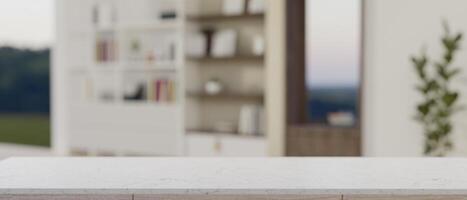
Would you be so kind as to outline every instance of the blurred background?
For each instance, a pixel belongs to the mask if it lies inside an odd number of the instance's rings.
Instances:
[[[122,0],[0,0],[0,155],[0,159],[12,156],[285,156],[427,156],[426,147],[429,136],[424,125],[415,120],[418,105],[424,97],[416,88],[419,81],[410,58],[425,47],[426,54],[434,60],[442,57],[443,20],[456,32],[463,33],[467,28],[464,9],[467,2],[460,0],[371,0]],[[467,115],[462,111],[448,118],[453,128],[446,132],[454,147],[446,156],[467,156]],[[459,93],[457,105],[464,105],[463,91],[467,91],[467,72],[462,71],[449,85]],[[466,69],[467,55],[462,46],[451,65]]]
[[[0,141],[0,158],[13,155],[48,154],[51,146],[50,139],[51,132],[50,125],[50,87],[51,71],[50,52],[55,40],[54,0],[31,1],[27,0],[7,1],[2,0],[0,8],[0,23],[3,28],[0,34]]]

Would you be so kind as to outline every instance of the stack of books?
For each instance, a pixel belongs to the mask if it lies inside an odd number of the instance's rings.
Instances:
[[[160,103],[172,103],[176,102],[176,84],[174,80],[166,79],[157,79],[153,81],[152,86],[149,90],[149,94],[148,96],[149,100]]]
[[[111,37],[102,37],[104,38],[99,38],[96,42],[96,60],[99,62],[108,62],[115,61],[117,58],[117,46],[115,40]]]

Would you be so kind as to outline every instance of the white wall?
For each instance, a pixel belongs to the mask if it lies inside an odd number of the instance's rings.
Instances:
[[[443,32],[441,23],[443,18],[447,19],[453,30],[461,30],[467,35],[467,0],[367,0],[365,11],[366,28],[365,35],[365,67],[364,102],[364,142],[363,146],[365,156],[420,156],[423,150],[423,140],[421,128],[413,119],[415,112],[415,105],[420,99],[413,87],[417,80],[409,59],[410,55],[418,53],[424,44],[428,47],[428,55],[433,58],[440,58],[441,50],[439,39]],[[456,117],[454,139],[457,150],[452,155],[467,155],[467,110]],[[462,104],[467,105],[467,38],[463,44],[465,50],[458,55],[456,65],[464,68],[462,76],[456,84],[457,88],[462,88],[463,94],[461,98]]]

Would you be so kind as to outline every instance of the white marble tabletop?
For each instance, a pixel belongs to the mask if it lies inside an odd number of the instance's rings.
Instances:
[[[329,194],[450,194],[467,195],[467,159],[454,158],[450,159],[394,158],[12,158],[0,162],[0,194],[215,194],[219,195],[242,194],[247,195],[294,194],[298,195]]]

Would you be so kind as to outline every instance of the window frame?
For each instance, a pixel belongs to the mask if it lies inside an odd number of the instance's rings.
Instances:
[[[361,34],[360,57],[360,75],[357,111],[358,118],[354,127],[342,128],[316,124],[309,121],[307,113],[307,100],[306,79],[305,75],[306,69],[306,0],[288,0],[286,4],[286,60],[286,121],[287,131],[286,154],[296,156],[296,153],[289,153],[291,147],[298,144],[290,144],[290,138],[302,137],[307,134],[308,139],[313,140],[313,137],[308,137],[309,135],[317,132],[317,129],[321,130],[325,129],[331,133],[336,132],[336,135],[331,137],[342,143],[346,142],[341,133],[347,129],[351,131],[356,141],[348,141],[347,144],[351,145],[356,150],[354,154],[361,155],[361,129],[364,117],[363,106],[363,86],[365,81],[364,72],[365,67],[364,58],[364,49],[365,45],[364,41],[365,35],[365,0],[362,0],[361,17]],[[332,153],[337,147],[331,146],[320,152],[328,152],[332,155],[336,154],[340,155],[343,153]],[[316,155],[316,152],[305,152],[299,155]]]

